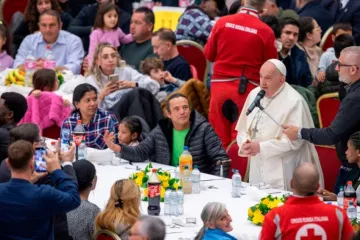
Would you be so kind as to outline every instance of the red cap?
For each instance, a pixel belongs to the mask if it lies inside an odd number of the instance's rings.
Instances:
[[[52,141],[51,144],[52,145],[56,145],[56,142]]]
[[[348,185],[352,185],[352,181],[348,181],[347,183]]]
[[[154,173],[158,172],[157,171],[157,169],[153,168],[152,171]]]
[[[80,124],[83,122],[79,119],[78,121],[77,119],[77,123]]]

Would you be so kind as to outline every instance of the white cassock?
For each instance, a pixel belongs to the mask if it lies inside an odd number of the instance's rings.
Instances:
[[[261,88],[259,87],[250,92],[248,96],[238,121],[236,128],[238,132],[237,138],[237,142],[239,146],[239,156],[244,156],[241,152],[242,145],[247,139],[260,142],[260,153],[250,158],[249,183],[254,184],[265,183],[275,188],[291,190],[290,183],[294,169],[300,164],[306,162],[311,162],[315,164],[320,174],[320,186],[324,186],[323,176],[317,152],[313,144],[303,140],[291,141],[281,132],[284,130],[275,123],[264,113],[259,108],[255,108],[249,116],[246,116],[246,111],[254,100]],[[303,97],[292,87],[287,83],[286,83],[270,98],[265,97],[260,101],[261,105],[269,115],[282,125],[283,124],[299,126],[306,128],[314,128],[314,124],[307,104]]]

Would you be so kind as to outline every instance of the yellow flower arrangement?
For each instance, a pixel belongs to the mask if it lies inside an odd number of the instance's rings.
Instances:
[[[253,224],[257,225],[262,226],[266,214],[271,210],[283,204],[285,200],[284,196],[280,198],[278,197],[272,197],[270,194],[266,197],[261,199],[259,204],[257,204],[253,206],[248,209],[248,220],[252,222]]]
[[[151,175],[151,169],[153,168],[151,163],[149,163],[149,164],[144,170],[131,174],[129,178],[130,179],[134,180],[138,186],[142,189],[142,199],[143,201],[147,201],[148,193],[147,185],[149,178],[150,173]],[[158,170],[157,168],[157,173],[158,177],[161,182],[161,191],[160,189],[161,202],[165,201],[164,200],[165,192],[168,188],[175,188],[177,191],[179,184],[179,179],[175,178],[172,178],[170,173],[159,168]]]

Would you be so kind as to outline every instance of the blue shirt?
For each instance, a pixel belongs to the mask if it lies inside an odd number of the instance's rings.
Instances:
[[[83,124],[85,131],[85,142],[87,146],[92,148],[99,149],[106,149],[107,147],[104,141],[103,137],[106,130],[109,130],[109,132],[114,132],[115,138],[115,142],[118,142],[117,136],[118,130],[118,122],[115,115],[103,110],[98,109],[94,116],[88,124]],[[79,112],[75,112],[68,118],[64,120],[61,130],[66,129],[70,129],[70,136],[72,136],[74,130],[77,124],[77,120],[81,119]]]
[[[205,232],[204,236],[202,240],[220,240],[218,239],[225,240],[236,240],[236,238],[225,232],[219,229],[215,228],[216,229],[207,229]]]
[[[61,30],[57,39],[55,43],[51,44],[51,50],[56,60],[56,66],[64,66],[75,74],[80,74],[82,62],[84,57],[84,51],[82,43],[80,38],[68,32]],[[40,58],[44,58],[44,56],[47,44],[44,40],[41,32],[37,32],[26,37],[21,44],[15,59],[13,67],[16,68],[20,65],[25,63],[26,57],[31,50],[33,56],[37,59]]]
[[[52,183],[56,188],[46,185],[35,185],[23,179],[11,179],[9,182],[0,184],[0,239],[35,240],[54,239],[53,222],[54,215],[68,212],[76,208],[80,205],[80,198],[76,183],[69,178],[61,169],[53,171],[50,178]]]

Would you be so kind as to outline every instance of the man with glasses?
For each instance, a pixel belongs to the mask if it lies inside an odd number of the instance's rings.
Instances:
[[[2,93],[0,100],[0,163],[7,157],[7,153],[8,147],[10,143],[10,130],[15,127],[18,123],[24,116],[27,110],[27,102],[24,96],[20,94],[13,92]]]
[[[323,185],[323,178],[317,153],[313,145],[307,142],[301,141],[291,142],[282,132],[281,124],[294,124],[309,127],[315,127],[307,104],[305,100],[295,89],[285,82],[287,72],[284,64],[280,61],[276,59],[270,59],[261,66],[260,73],[260,87],[257,88],[250,92],[238,121],[236,128],[237,132],[237,143],[239,147],[239,155],[243,157],[249,157],[250,164],[249,183],[257,185],[268,185],[274,188],[284,189],[290,191],[292,187],[290,183],[294,169],[301,163],[306,162],[313,162],[320,174],[320,185]],[[261,90],[265,91],[265,97],[259,102],[264,111],[260,110],[260,107],[248,112],[250,106]]]
[[[360,64],[360,47],[353,46],[344,49],[340,55],[336,70],[339,74],[339,80],[347,85],[346,87],[346,97],[341,101],[340,107],[336,116],[329,127],[320,129],[312,128],[307,128],[300,125],[296,126],[284,125],[284,132],[288,137],[291,140],[295,141],[301,139],[306,140],[314,144],[323,145],[335,145],[338,156],[342,163],[337,180],[334,191],[337,195],[340,186],[344,186],[348,180],[352,180],[359,176],[359,170],[357,166],[347,162],[345,153],[347,149],[347,142],[351,134],[352,134],[360,130]]]

